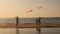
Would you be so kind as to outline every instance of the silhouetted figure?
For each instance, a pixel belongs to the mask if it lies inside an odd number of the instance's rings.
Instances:
[[[41,24],[41,20],[40,22],[41,18],[40,17],[36,20],[36,24]]]
[[[16,24],[19,24],[19,19],[17,15],[16,20]]]
[[[19,19],[17,15],[16,20],[16,34],[19,34],[19,29],[18,24],[19,26]]]
[[[36,24],[41,24],[40,18],[41,20],[40,16],[36,21]],[[36,29],[38,33],[39,34],[40,34],[41,30],[41,28],[36,28]]]

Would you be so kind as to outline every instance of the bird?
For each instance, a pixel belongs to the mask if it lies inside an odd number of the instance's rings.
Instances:
[[[25,12],[29,12],[28,13],[33,11],[34,10],[29,10]]]
[[[36,8],[41,9],[43,7],[38,7]]]

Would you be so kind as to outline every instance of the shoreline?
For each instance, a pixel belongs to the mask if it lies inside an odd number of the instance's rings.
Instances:
[[[60,24],[41,24],[29,23],[21,23],[23,24],[19,24],[18,27],[19,28],[50,28],[59,27],[60,29]],[[16,24],[0,24],[0,28],[16,28]]]

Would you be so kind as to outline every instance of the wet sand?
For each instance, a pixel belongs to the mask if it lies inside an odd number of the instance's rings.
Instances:
[[[22,23],[24,24],[19,24],[18,27],[21,28],[33,28],[44,27],[60,27],[60,24],[37,24],[31,23],[33,24],[27,23]],[[16,24],[0,24],[0,28],[16,28]]]

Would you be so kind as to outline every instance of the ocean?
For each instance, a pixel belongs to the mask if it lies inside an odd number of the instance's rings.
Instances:
[[[41,18],[40,20],[42,24],[60,24],[60,18],[58,17],[59,18],[56,17],[54,18]],[[40,34],[60,34],[60,28],[41,28],[41,30]],[[36,28],[19,28],[19,34],[38,34],[38,31],[37,33]],[[16,28],[0,28],[0,34],[16,34]],[[0,24],[15,24],[16,23],[16,19],[14,18],[0,18]],[[19,18],[19,23],[36,23],[36,19],[38,18]]]
[[[60,24],[60,17],[56,17],[52,18],[51,16],[51,18],[45,17],[46,18],[41,18],[40,20],[42,24]],[[16,23],[16,19],[14,18],[0,18],[0,24],[15,24]],[[19,23],[36,23],[36,20],[39,18],[19,18]]]

